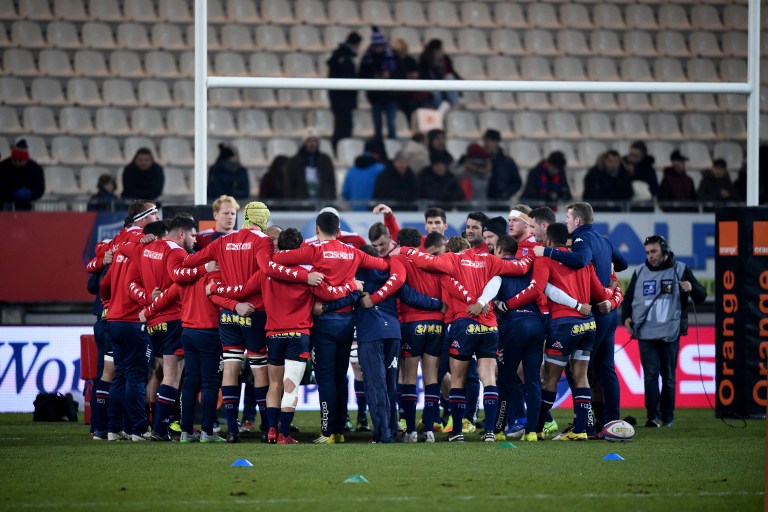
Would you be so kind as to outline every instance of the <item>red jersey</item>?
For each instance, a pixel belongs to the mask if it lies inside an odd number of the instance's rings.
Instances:
[[[515,296],[507,300],[506,304],[509,309],[515,309],[531,302],[543,294],[544,288],[548,282],[557,287],[572,297],[579,303],[601,302],[605,300],[610,300],[614,309],[621,305],[621,289],[617,286],[616,290],[603,287],[596,275],[592,264],[579,269],[573,269],[550,258],[537,258],[534,264],[530,285]],[[568,317],[583,317],[578,311],[571,307],[555,303],[550,301],[550,312],[553,319]],[[568,250],[562,247],[555,250]]]
[[[136,284],[141,282],[138,266],[135,262],[125,255],[118,251],[114,256],[106,275],[102,280],[100,290],[103,301],[108,310],[106,317],[108,321],[133,322],[139,323],[139,311],[149,302],[143,287]]]
[[[533,254],[533,248],[542,245],[541,243],[536,241],[535,236],[531,235],[518,242],[518,249],[515,258],[520,259]],[[540,311],[543,314],[549,314],[549,302],[546,295],[542,294],[536,301]]]
[[[400,227],[398,223],[394,214],[384,215],[383,223],[390,233],[392,240],[397,241],[397,238],[400,231]],[[426,239],[426,235],[421,234],[421,241],[420,245],[418,249],[423,252],[425,251],[424,243]]]
[[[337,235],[336,239],[341,242],[354,247],[358,249],[367,243],[363,237],[357,233],[340,230],[338,235]],[[305,244],[314,243],[318,242],[317,235],[304,241]]]
[[[179,277],[175,283],[153,301],[151,305],[145,309],[145,315],[153,320],[164,311],[180,301],[182,306],[181,311],[182,327],[196,329],[219,329],[219,308],[234,310],[238,302],[216,296],[207,297],[205,288],[209,282],[220,282],[221,276],[219,272],[207,273],[196,268],[194,273],[187,269],[180,269],[174,274]]]
[[[478,255],[490,255],[489,250],[487,244],[488,243],[483,242],[482,243],[476,246],[472,247],[468,250]]]
[[[441,280],[444,276],[437,274],[427,272],[414,265],[403,253],[391,259],[401,261],[406,270],[405,275],[406,283],[416,291],[425,295],[437,298],[443,298],[442,292]],[[428,311],[414,308],[400,301],[399,310],[399,318],[402,323],[424,321],[432,320],[443,321],[445,315],[440,311]]]
[[[449,253],[436,257],[411,249],[407,251],[408,258],[417,266],[426,270],[442,272],[455,279],[463,287],[465,292],[464,296],[480,297],[485,286],[491,278],[497,275],[518,276],[526,273],[532,260],[528,258],[521,260],[503,260],[487,254],[478,254],[471,250],[467,250],[460,253]],[[463,318],[472,318],[466,313],[467,301],[451,296],[451,307],[455,315],[454,319]],[[472,319],[486,326],[496,326],[497,322],[494,314],[491,310]]]
[[[142,229],[137,226],[130,226],[132,227],[122,229],[113,239],[106,241],[107,246],[102,248],[101,255],[97,252],[95,257],[89,261],[86,267],[87,273],[98,273],[103,267],[103,261],[104,253],[110,250],[116,250],[125,243],[132,242],[138,243],[144,235]]]

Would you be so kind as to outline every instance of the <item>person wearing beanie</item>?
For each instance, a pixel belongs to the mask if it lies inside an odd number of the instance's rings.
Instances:
[[[395,203],[398,209],[409,210],[416,210],[415,202],[418,200],[418,182],[415,174],[409,165],[407,154],[403,151],[399,151],[391,162],[377,177],[373,195],[374,199]]]
[[[148,199],[153,200],[160,196],[163,192],[164,184],[164,172],[163,167],[156,162],[150,149],[143,147],[137,150],[131,162],[124,168],[122,176],[123,188],[122,199]]]
[[[373,26],[372,31],[371,43],[361,60],[359,74],[360,78],[384,80],[392,78],[397,69],[397,60],[392,49],[387,42],[386,38],[377,26]],[[374,131],[374,137],[383,139],[382,115],[386,115],[388,138],[396,139],[396,127],[395,122],[398,94],[390,91],[367,91],[366,95],[371,105],[371,112],[373,117]]]
[[[8,209],[13,210],[31,210],[33,201],[41,197],[45,189],[45,181],[42,167],[36,161],[31,160],[27,143],[25,139],[20,139],[11,149],[11,156],[0,162],[0,210]]]
[[[319,150],[319,139],[317,133],[312,127],[306,131],[303,143],[296,154],[287,161],[285,169],[285,199],[321,199],[332,200],[336,199],[336,181],[334,165],[331,157]]]
[[[386,152],[380,140],[370,138],[365,144],[364,153],[356,158],[353,166],[349,168],[343,184],[342,197],[345,201],[351,202],[351,209],[355,211],[366,211],[369,207],[367,203],[373,196],[374,187],[378,176],[385,168]]]
[[[462,187],[468,200],[483,201],[487,199],[487,191],[492,168],[491,163],[483,146],[477,143],[473,143],[468,146],[465,154],[460,161],[460,172],[462,183]]]
[[[544,201],[551,205],[555,205],[559,202],[569,201],[572,197],[565,170],[567,162],[564,154],[560,151],[553,151],[546,159],[541,161],[529,172],[525,188],[522,195],[522,199],[534,202]]]
[[[488,220],[482,228],[482,233],[483,239],[487,246],[489,254],[494,254],[494,249],[499,238],[507,234],[507,220],[500,216],[498,216]]]
[[[331,141],[335,153],[336,152],[338,141],[352,136],[353,112],[357,107],[358,90],[329,90],[328,94],[331,108],[334,116],[334,130]],[[328,78],[357,78],[355,59],[362,40],[361,36],[356,32],[351,32],[344,43],[340,43],[327,62],[328,68]]]
[[[247,169],[241,165],[239,155],[235,147],[224,143],[219,143],[219,154],[216,161],[209,169],[207,192],[209,201],[224,195],[229,195],[239,199],[247,199],[250,195],[250,184]]]

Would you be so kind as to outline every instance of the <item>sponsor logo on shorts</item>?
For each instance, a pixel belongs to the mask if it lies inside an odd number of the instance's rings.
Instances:
[[[467,326],[466,333],[469,334],[481,334],[497,332],[498,328],[495,326],[487,326],[480,324],[476,324],[474,323]]]
[[[300,338],[302,334],[303,333],[297,332],[288,332],[284,333],[280,333],[271,335],[270,338],[275,339],[287,339]]]
[[[168,327],[167,323],[164,322],[147,328],[147,332],[151,335],[158,332],[166,332],[168,331]]]
[[[563,348],[562,344],[558,341],[557,341],[552,344],[552,348],[554,348],[562,350]]]
[[[578,335],[584,333],[588,331],[592,331],[596,330],[596,324],[594,320],[593,321],[585,322],[578,324],[574,325],[571,330],[571,335],[573,336]]]
[[[417,324],[414,328],[414,332],[416,335],[433,334],[442,334],[443,330],[443,325],[439,324]]]
[[[220,318],[220,323],[225,324],[237,325],[244,326],[251,326],[251,317],[243,317],[235,314],[227,313],[221,313]]]

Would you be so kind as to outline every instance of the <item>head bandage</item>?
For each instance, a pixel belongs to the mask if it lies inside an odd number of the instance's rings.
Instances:
[[[518,218],[528,225],[533,227],[533,223],[530,217],[526,214],[518,210],[511,210],[509,214],[509,218],[514,218],[512,217]]]
[[[263,232],[266,228],[270,217],[270,212],[266,205],[261,202],[255,201],[247,204],[243,211],[244,218],[242,228],[249,228],[253,226],[258,226]]]
[[[153,206],[149,208],[144,211],[139,213],[133,217],[132,222],[136,222],[143,219],[152,214],[158,212],[157,208],[154,204]]]
[[[338,218],[340,218],[339,212],[333,207],[324,207],[317,213],[320,214],[328,212],[332,213]]]

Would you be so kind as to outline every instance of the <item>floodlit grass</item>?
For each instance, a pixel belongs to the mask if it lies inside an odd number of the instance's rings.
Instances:
[[[708,410],[679,410],[674,429],[638,429],[634,443],[515,442],[516,448],[502,448],[499,443],[369,445],[365,434],[351,433],[345,445],[319,446],[309,443],[317,430],[318,413],[300,413],[294,423],[303,431],[296,436],[303,444],[292,446],[263,445],[254,437],[246,437],[240,445],[211,445],[166,443],[96,442],[88,440],[88,426],[62,423],[32,423],[30,414],[0,414],[0,510],[212,510],[370,511],[529,510],[675,510],[759,510],[763,505],[766,422],[750,420],[745,429],[728,428]],[[347,476],[364,474],[369,484],[343,484]],[[255,467],[229,467],[238,458],[248,459]],[[556,411],[555,417],[562,426],[568,423],[568,411]],[[607,453],[619,453],[625,461],[601,461]],[[469,441],[478,441],[477,435],[469,434]],[[642,419],[640,411],[627,411]]]

